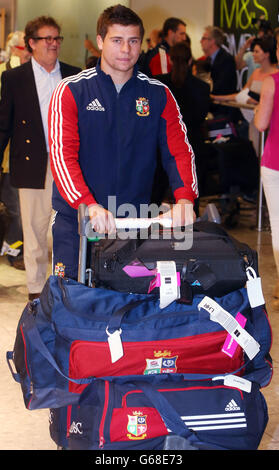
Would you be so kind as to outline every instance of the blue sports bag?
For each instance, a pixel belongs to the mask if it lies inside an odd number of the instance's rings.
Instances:
[[[157,375],[141,378],[114,378],[110,380],[97,379],[85,389],[80,398],[79,406],[75,408],[75,414],[71,424],[68,441],[69,449],[76,450],[214,450],[254,450],[258,448],[268,420],[266,402],[257,385],[237,376],[217,377],[206,380],[190,380],[177,374]]]

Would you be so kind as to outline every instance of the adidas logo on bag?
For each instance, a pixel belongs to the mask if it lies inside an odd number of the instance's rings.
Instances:
[[[91,103],[88,104],[86,109],[92,111],[90,110],[95,111],[105,111],[105,109],[100,103],[98,99],[93,100]]]
[[[225,409],[225,411],[233,411],[240,410],[240,408],[234,400],[232,399],[227,405]]]

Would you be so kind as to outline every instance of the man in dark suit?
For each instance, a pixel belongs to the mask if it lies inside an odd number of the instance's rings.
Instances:
[[[20,204],[24,242],[24,260],[26,271],[28,292],[30,301],[39,296],[45,282],[47,272],[48,256],[47,236],[52,210],[51,198],[52,190],[52,177],[49,165],[48,127],[47,125],[49,104],[53,91],[62,78],[78,73],[80,69],[58,61],[61,43],[63,38],[60,34],[60,27],[53,18],[42,16],[27,23],[25,30],[25,43],[32,56],[30,61],[18,67],[3,73],[1,79],[0,124],[0,165],[3,158],[4,151],[10,138],[10,170],[11,184],[19,189]]]
[[[234,57],[225,50],[222,46],[224,44],[225,36],[222,30],[219,27],[211,26],[206,27],[200,42],[206,59],[211,65],[211,77],[213,84],[213,88],[211,92],[214,95],[223,95],[235,93],[237,90],[237,80],[236,65]],[[210,110],[216,117],[218,114],[224,115],[233,113],[233,109],[217,105],[212,104]]]
[[[208,26],[205,30],[201,40],[201,46],[206,58],[211,62],[211,76],[213,83],[213,87],[212,94],[216,95],[236,93],[237,80],[235,58],[225,50],[222,46],[224,43],[224,33],[220,28]]]

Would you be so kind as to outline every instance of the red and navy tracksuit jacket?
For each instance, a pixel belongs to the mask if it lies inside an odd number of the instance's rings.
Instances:
[[[53,94],[49,110],[49,135],[51,168],[54,177],[53,208],[64,216],[76,218],[76,210],[81,203],[88,205],[97,202],[107,209],[109,196],[116,196],[116,208],[125,203],[133,204],[137,208],[144,203],[149,204],[156,165],[157,148],[160,147],[162,162],[167,174],[176,200],[183,198],[193,201],[198,195],[194,156],[178,106],[169,89],[159,81],[148,77],[134,68],[133,75],[118,93],[110,76],[105,74],[98,65],[94,68],[85,70],[78,74],[61,81]]]
[[[169,56],[169,51],[170,47],[168,43],[164,40],[153,48],[147,51],[142,59],[141,70],[149,76],[153,76],[164,74],[170,72],[172,67]]]

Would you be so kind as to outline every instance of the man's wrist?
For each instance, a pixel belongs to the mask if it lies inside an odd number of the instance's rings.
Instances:
[[[178,204],[189,204],[193,205],[193,202],[187,199],[182,198],[184,199],[180,199],[175,203]]]

